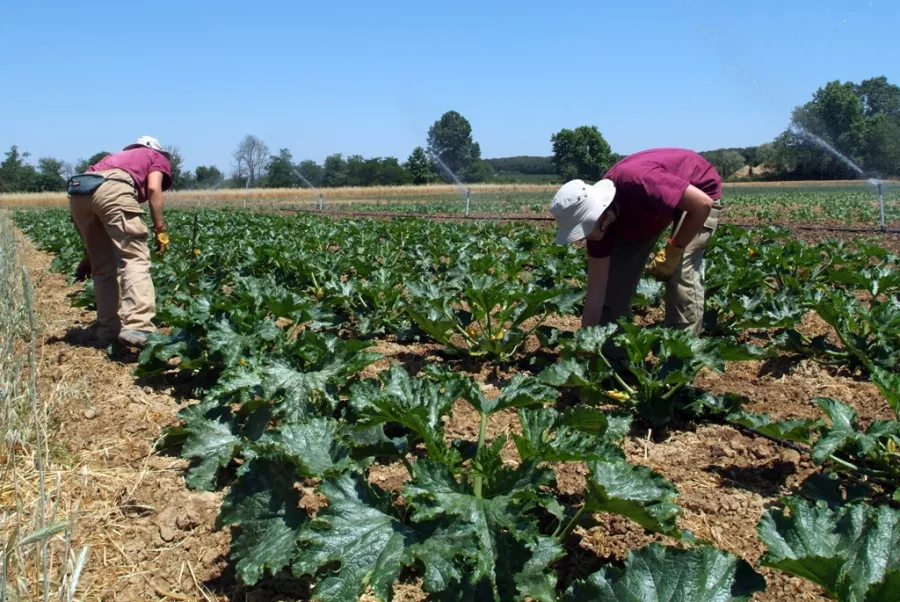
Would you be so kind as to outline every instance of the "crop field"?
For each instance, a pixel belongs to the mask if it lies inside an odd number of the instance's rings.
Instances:
[[[706,257],[707,317],[700,339],[661,327],[662,285],[645,278],[634,301],[635,323],[579,329],[585,274],[583,249],[552,245],[552,228],[524,223],[343,219],[305,214],[281,215],[226,209],[167,210],[172,248],[152,265],[161,330],[136,360],[136,385],[169,392],[180,405],[154,452],[186,459],[185,487],[214,496],[216,524],[192,550],[219,545],[224,563],[197,566],[207,577],[187,599],[205,599],[428,600],[786,600],[897,601],[900,584],[900,276],[896,238],[802,241],[785,229],[720,226]],[[733,211],[786,211],[785,220],[809,202],[813,218],[847,223],[871,202],[864,193],[830,191],[813,206],[811,196],[764,191],[732,196]],[[71,275],[82,254],[81,243],[64,210],[18,211],[16,223],[43,251],[54,254],[52,269]],[[165,544],[195,524],[176,523],[156,545],[183,562],[154,591],[189,591],[190,551]],[[91,284],[73,287],[71,302],[78,308],[93,308]],[[111,562],[95,569],[122,586],[136,569],[116,573]]]
[[[878,199],[876,188],[865,182],[801,182],[797,183],[745,183],[725,184],[723,200],[726,205],[725,219],[734,223],[771,224],[805,224],[876,226],[880,221]],[[346,214],[389,213],[428,216],[461,216],[466,210],[465,194],[452,186],[431,185],[423,186],[322,189],[323,213]],[[166,202],[171,206],[184,208],[241,207],[319,212],[318,192],[307,188],[194,191],[187,190],[170,193]],[[557,185],[482,185],[472,185],[469,210],[472,217],[513,216],[550,219],[546,209]],[[18,194],[0,195],[0,206],[16,208],[66,205],[65,194]],[[893,228],[900,227],[900,185],[888,181],[885,185],[886,224]]]

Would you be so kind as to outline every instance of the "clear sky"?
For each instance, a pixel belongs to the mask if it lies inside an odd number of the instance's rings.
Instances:
[[[38,157],[50,155],[73,162],[101,150],[116,150],[140,135],[151,135],[180,148],[188,168],[211,163],[230,173],[233,148],[246,133],[260,136],[273,151],[290,148],[295,160],[321,160],[330,153],[407,157],[415,145],[424,144],[428,127],[446,110],[457,110],[470,120],[484,157],[551,153],[550,135],[564,127],[596,124],[616,152],[627,153],[655,146],[678,146],[702,150],[767,142],[785,128],[792,108],[809,100],[815,89],[833,79],[858,81],[881,74],[900,84],[900,45],[895,41],[900,9],[899,0],[704,0],[454,1],[204,1],[94,2],[3,0],[0,11],[0,151],[14,144]]]

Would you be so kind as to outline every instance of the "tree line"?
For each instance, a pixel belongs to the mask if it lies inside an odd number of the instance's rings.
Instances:
[[[551,134],[551,156],[524,156],[483,159],[469,121],[457,111],[447,111],[429,128],[425,145],[415,147],[405,161],[392,157],[331,154],[320,164],[309,159],[295,162],[290,149],[283,148],[273,153],[262,139],[248,134],[236,145],[229,174],[212,165],[201,165],[193,170],[185,170],[179,147],[171,147],[174,189],[191,189],[261,187],[297,187],[390,186],[460,181],[466,183],[489,182],[562,182],[577,178],[597,182],[622,155],[615,153],[596,126],[584,125]],[[809,102],[793,110],[789,127],[772,142],[753,147],[719,149],[701,152],[725,179],[849,179],[872,176],[885,177],[900,175],[900,88],[881,76],[857,83],[833,81],[818,89]],[[71,164],[52,157],[40,157],[34,166],[28,161],[30,155],[13,144],[0,165],[0,192],[33,192],[65,190],[66,179],[102,159],[108,152],[100,152]],[[861,175],[845,161],[823,148],[827,144],[864,170]]]

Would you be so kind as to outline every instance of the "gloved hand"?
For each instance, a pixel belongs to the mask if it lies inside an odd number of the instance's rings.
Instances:
[[[681,263],[685,250],[686,249],[675,246],[670,239],[664,248],[654,257],[649,266],[649,272],[657,281],[665,281],[669,279]]]
[[[77,267],[75,273],[75,281],[78,282],[86,280],[92,275],[92,265],[89,257],[86,253]]]
[[[155,235],[157,253],[161,256],[165,254],[168,248],[170,240],[165,230],[164,224],[162,227],[154,229]]]

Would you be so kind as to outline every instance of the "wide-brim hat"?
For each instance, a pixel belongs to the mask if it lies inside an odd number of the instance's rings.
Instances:
[[[122,150],[128,150],[136,148],[145,147],[150,148],[164,155],[167,159],[171,160],[171,154],[165,150],[158,139],[147,136],[140,136],[136,142],[128,145]]]
[[[613,201],[615,194],[615,187],[612,181],[607,179],[602,180],[591,186],[578,179],[566,183],[557,192],[550,203],[550,212],[556,219],[559,229],[555,239],[556,244],[566,245],[583,239],[591,233],[600,217]]]

